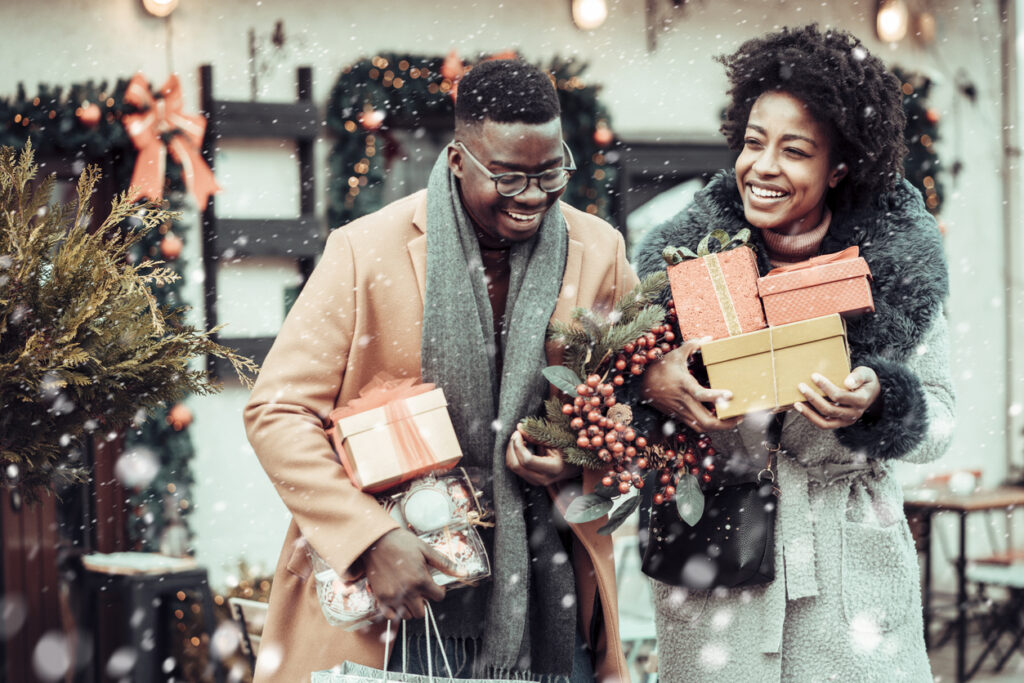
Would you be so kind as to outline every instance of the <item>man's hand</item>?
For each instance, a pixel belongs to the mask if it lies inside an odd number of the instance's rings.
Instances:
[[[805,384],[801,383],[798,387],[808,402],[794,404],[795,410],[820,429],[834,429],[851,425],[861,418],[876,402],[881,394],[881,387],[877,374],[870,368],[861,366],[856,368],[844,380],[845,389],[837,386],[822,375],[815,373],[811,378],[826,395],[821,396]]]
[[[425,599],[439,601],[445,597],[445,589],[433,580],[430,571],[431,566],[451,576],[460,577],[465,575],[448,557],[431,547],[411,532],[403,529],[394,529],[383,536],[361,555],[370,587],[380,603],[384,619],[395,620],[425,617]]]
[[[518,431],[514,431],[509,441],[506,451],[506,465],[513,472],[531,484],[538,486],[547,486],[553,483],[579,475],[580,468],[565,461],[563,453],[559,449],[544,448],[544,455],[540,456],[533,453],[525,443],[522,436]]]
[[[743,420],[742,416],[721,420],[704,405],[730,400],[732,395],[730,391],[710,389],[699,384],[688,368],[689,361],[705,340],[689,340],[680,347],[666,354],[661,360],[649,364],[643,378],[643,396],[662,413],[681,420],[698,431],[711,431],[732,429]]]

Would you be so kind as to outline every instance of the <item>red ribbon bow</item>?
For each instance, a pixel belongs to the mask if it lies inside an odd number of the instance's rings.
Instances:
[[[331,412],[329,417],[332,424],[345,417],[384,406],[389,403],[403,400],[433,390],[436,386],[432,383],[419,383],[418,378],[395,378],[386,372],[379,372],[367,384],[360,389],[358,397],[352,399],[344,406],[336,408]]]
[[[798,271],[845,260],[852,260],[859,257],[859,248],[856,244],[839,252],[817,256],[801,262],[775,268],[769,271],[765,277],[791,272]]]
[[[130,81],[125,94],[125,102],[139,108],[141,112],[122,116],[128,133],[139,152],[131,181],[136,197],[145,197],[157,200],[162,199],[168,147],[174,161],[182,166],[186,186],[195,198],[200,209],[205,209],[210,196],[220,190],[212,172],[199,152],[206,126],[206,119],[200,115],[183,114],[183,98],[177,75],[172,75],[161,88],[159,97],[155,97],[146,78],[139,72]],[[168,134],[170,138],[165,146],[163,136]]]

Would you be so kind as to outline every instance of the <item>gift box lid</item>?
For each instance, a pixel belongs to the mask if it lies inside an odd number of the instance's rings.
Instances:
[[[334,421],[340,441],[361,433],[372,430],[386,427],[388,423],[386,407],[380,407],[340,418]],[[442,389],[438,388],[433,390],[403,399],[408,407],[410,415],[418,415],[436,409],[446,409],[448,405]],[[449,419],[446,411],[445,420]]]
[[[707,343],[701,349],[705,365],[710,365],[752,355],[769,353],[772,349],[779,349],[837,336],[845,336],[845,325],[838,313],[821,317],[768,328]]]
[[[758,293],[763,298],[768,296],[830,282],[864,276],[871,278],[870,270],[864,257],[839,260],[774,274],[770,273],[758,279]]]

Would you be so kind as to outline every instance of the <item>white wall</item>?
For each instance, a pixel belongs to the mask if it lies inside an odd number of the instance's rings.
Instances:
[[[943,177],[947,193],[943,213],[953,290],[949,305],[960,419],[952,452],[937,465],[900,471],[908,482],[931,470],[971,465],[984,468],[986,483],[995,483],[1004,475],[1007,447],[1007,319],[1011,304],[1021,313],[1020,244],[1016,244],[1015,294],[1005,290],[1010,274],[1001,265],[1005,244],[1001,169],[1000,62],[996,0],[934,0],[939,40],[925,48],[906,40],[898,46],[879,45],[872,35],[874,0],[835,0],[824,2],[705,0],[671,14],[669,27],[657,34],[657,50],[648,52],[643,0],[611,0],[608,23],[589,35],[570,25],[568,0],[480,0],[446,3],[241,0],[183,1],[169,23],[145,15],[138,0],[5,0],[0,7],[0,25],[6,28],[0,70],[0,94],[13,93],[20,80],[32,91],[37,83],[62,84],[90,79],[117,79],[141,70],[158,86],[173,68],[181,75],[188,111],[198,109],[198,66],[212,63],[218,98],[249,98],[248,28],[268,37],[276,20],[283,18],[287,42],[260,84],[261,99],[290,100],[294,93],[294,66],[314,66],[315,97],[321,107],[341,66],[380,50],[440,55],[455,47],[463,55],[517,48],[533,61],[568,55],[591,62],[586,78],[604,85],[604,98],[620,136],[663,134],[677,139],[714,137],[724,97],[724,77],[711,56],[730,51],[746,38],[787,25],[816,21],[852,30],[888,63],[926,72],[936,82],[930,101],[942,114],[940,152],[948,168],[956,158],[964,165],[958,178]],[[288,517],[246,443],[239,418],[245,392],[230,388],[219,397],[190,400],[197,418],[191,431],[197,448],[194,520],[199,558],[209,565],[215,583],[222,583],[241,557],[272,567]],[[221,215],[296,215],[297,203],[288,151],[274,143],[223,149],[217,163],[218,178],[226,190],[217,200]],[[287,262],[233,265],[221,272],[221,316],[232,334],[274,333],[281,316],[281,290],[295,278]],[[186,255],[191,265],[188,300],[202,306],[197,232],[192,231]],[[968,102],[954,87],[960,72],[978,87],[977,103]],[[1019,368],[1024,366],[1020,329],[1013,345]],[[321,144],[317,156],[324,160],[327,144]],[[1016,385],[1018,410],[1023,391]]]

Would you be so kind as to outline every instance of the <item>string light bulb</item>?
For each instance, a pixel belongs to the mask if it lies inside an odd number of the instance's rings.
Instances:
[[[909,19],[909,11],[905,0],[878,0],[876,19],[876,32],[879,39],[888,43],[897,42],[905,37],[908,29]]]
[[[607,17],[608,11],[606,0],[572,0],[571,9],[573,22],[579,29],[587,31],[595,30],[603,24]]]
[[[165,17],[171,14],[178,6],[179,0],[143,0],[143,5],[147,12],[157,17]]]

